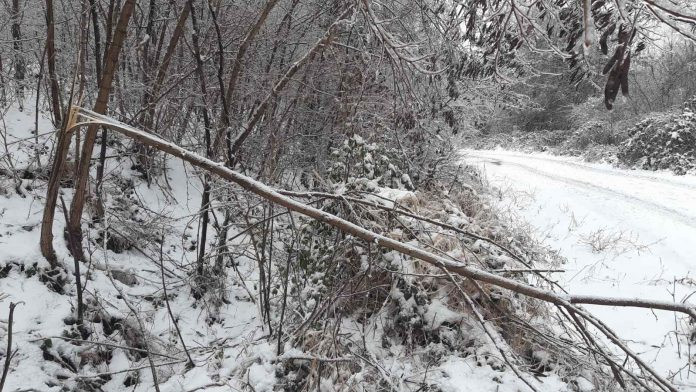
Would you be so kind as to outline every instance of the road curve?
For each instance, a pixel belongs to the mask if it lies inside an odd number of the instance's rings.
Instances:
[[[491,186],[500,189],[498,208],[512,219],[517,219],[542,242],[555,250],[567,260],[558,279],[572,294],[609,295],[671,301],[688,299],[695,303],[696,280],[696,176],[676,176],[669,173],[618,169],[605,164],[586,163],[574,158],[496,150],[462,150],[463,162],[476,166]],[[684,363],[682,350],[690,344],[682,334],[678,345],[673,338],[676,319],[668,312],[589,307],[593,312],[612,326],[638,352],[664,373],[679,373]],[[696,389],[696,379],[684,374],[679,383]],[[683,319],[676,331],[687,334],[690,328]],[[591,245],[602,240],[609,245],[599,251]]]
[[[634,203],[652,212],[657,212],[696,228],[696,179],[690,176],[675,176],[665,173],[655,173],[639,170],[625,170],[573,161],[566,158],[538,154],[534,155],[505,151],[464,150],[465,157],[471,162],[487,163],[495,166],[514,167],[553,182],[560,182],[579,189],[605,194],[609,198],[622,199],[629,203]]]

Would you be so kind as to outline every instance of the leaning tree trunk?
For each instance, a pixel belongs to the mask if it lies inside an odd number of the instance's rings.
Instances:
[[[151,89],[147,92],[144,106],[147,110],[147,117],[145,122],[146,126],[145,129],[149,130],[154,123],[156,101],[159,95],[169,68],[173,55],[180,39],[183,34],[187,19],[189,15],[190,9],[189,5],[184,5],[177,20],[176,25],[166,49],[164,56],[158,68],[156,77]]]
[[[145,118],[142,123],[145,130],[152,131],[155,120],[155,110],[158,98],[166,77],[173,55],[184,30],[189,14],[190,8],[188,5],[184,5],[177,19],[177,22],[164,54],[163,58],[158,67],[156,77],[151,84],[149,76],[145,78],[150,87],[145,90],[143,109],[145,110]],[[138,159],[144,176],[148,179],[148,184],[150,177],[149,169],[153,158],[148,150],[144,146],[140,145],[137,147],[138,153]]]
[[[239,155],[242,145],[264,115],[269,106],[292,79],[296,72],[300,69],[318,53],[330,44],[334,38],[341,24],[352,12],[352,8],[349,8],[341,14],[337,20],[328,28],[324,34],[301,58],[296,61],[276,83],[272,89],[260,103],[255,106],[251,114],[251,118],[243,128],[241,132],[232,143],[230,150],[230,167],[234,168],[239,161]]]
[[[67,233],[75,243],[81,244],[82,235],[81,230],[81,219],[87,194],[87,187],[91,158],[97,134],[98,126],[90,125],[87,130],[83,144],[74,194],[70,209],[69,221],[67,225]],[[113,79],[118,63],[118,58],[124,41],[127,35],[127,27],[135,5],[135,0],[126,0],[122,7],[113,38],[107,52],[97,98],[93,111],[101,114],[105,113],[108,103]],[[73,255],[83,260],[83,255]]]
[[[177,145],[99,114],[81,109],[80,113],[92,124],[102,124],[137,141],[181,159],[195,166],[215,174],[268,201],[327,225],[382,248],[389,249],[422,261],[447,272],[465,278],[495,286],[560,307],[591,324],[637,365],[653,382],[664,390],[678,392],[674,386],[627,346],[620,339],[606,324],[576,305],[587,304],[607,306],[619,306],[666,310],[683,313],[696,318],[696,308],[689,304],[645,300],[634,298],[618,298],[560,294],[487,271],[458,260],[444,257],[410,244],[387,237],[337,216],[294,199],[289,196],[306,196],[295,192],[279,191],[227,167],[218,162],[200,156]],[[399,213],[407,211],[399,209],[392,211]],[[332,195],[336,198],[343,198],[339,195]]]
[[[240,76],[242,72],[243,61],[249,47],[279,0],[269,0],[265,5],[256,21],[246,34],[239,47],[236,55],[233,61],[227,88],[225,89],[222,79],[223,58],[222,41],[216,15],[211,8],[211,12],[217,35],[218,41],[219,62],[218,67],[218,75],[221,98],[223,109],[221,112],[221,127],[218,131],[213,144],[214,152],[222,151],[222,142],[224,137],[226,139],[228,164],[231,160],[231,143],[229,134],[231,125],[230,110],[230,105]]]
[[[48,186],[45,206],[42,223],[41,237],[40,241],[42,254],[52,266],[58,265],[52,242],[53,238],[52,229],[54,221],[55,210],[63,164],[67,155],[69,144],[69,137],[63,132],[59,136],[58,145]],[[89,175],[89,167],[98,127],[96,124],[88,128],[84,142],[76,180],[75,193],[71,206],[69,220],[66,224],[67,233],[75,244],[81,244],[82,235],[81,230],[81,217],[86,197],[86,188]],[[99,90],[96,103],[94,107],[94,112],[105,113],[107,105],[112,82],[117,66],[119,54],[127,33],[127,27],[135,5],[135,0],[126,0],[121,10],[115,33],[107,52],[104,70],[99,86]],[[84,259],[83,254],[73,256]],[[81,253],[81,248],[76,250]]]

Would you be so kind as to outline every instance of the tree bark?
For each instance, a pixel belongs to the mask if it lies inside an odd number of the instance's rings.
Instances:
[[[208,113],[207,100],[207,87],[204,74],[199,41],[199,29],[192,0],[187,0],[187,6],[191,19],[193,31],[192,38],[192,46],[196,63],[196,71],[199,81],[203,104],[201,108],[205,131],[206,158],[212,158],[211,143],[211,121]],[[206,173],[203,180],[203,188],[200,212],[201,219],[200,224],[198,245],[197,272],[198,276],[202,276],[204,271],[204,261],[207,239],[207,235],[209,220],[210,196],[210,175]]]
[[[15,76],[15,81],[17,84],[17,91],[20,98],[19,105],[21,110],[23,110],[23,91],[24,87],[23,84],[25,77],[25,66],[22,51],[22,39],[20,25],[20,13],[19,0],[12,0],[12,17],[11,15],[12,22],[11,31],[13,42],[13,48],[15,52],[15,62],[14,66]]]
[[[87,194],[87,186],[89,175],[90,163],[99,125],[89,125],[84,140],[79,164],[74,196],[70,208],[70,219],[67,225],[67,234],[78,244],[82,244],[81,219]],[[135,6],[135,0],[126,0],[123,4],[112,41],[108,49],[101,79],[97,99],[93,111],[102,114],[106,111],[113,79],[118,63],[118,57],[127,34],[127,27]],[[83,255],[74,255],[84,261]]]
[[[63,125],[57,136],[58,138],[50,176],[48,181],[45,204],[43,213],[40,240],[40,247],[42,255],[49,263],[52,269],[58,267],[58,260],[53,245],[53,234],[52,232],[56,205],[60,187],[60,183],[71,139],[71,135],[68,131],[74,123],[75,117],[74,109],[72,107],[68,113]]]
[[[59,87],[55,69],[55,60],[56,56],[55,45],[55,34],[53,8],[53,0],[46,0],[46,16],[47,36],[46,41],[47,61],[50,85],[51,99],[54,121],[55,126],[61,123],[62,114],[61,111]]]

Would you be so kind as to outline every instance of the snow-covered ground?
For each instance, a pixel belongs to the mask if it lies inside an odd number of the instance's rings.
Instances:
[[[237,258],[240,276],[228,269],[225,302],[215,305],[193,299],[187,278],[197,254],[193,221],[200,202],[200,184],[191,168],[176,160],[168,160],[165,182],[148,187],[131,168],[130,160],[114,158],[107,161],[109,223],[116,230],[120,208],[132,212],[124,225],[135,224],[145,205],[160,222],[148,222],[153,229],[161,226],[166,238],[162,247],[154,240],[142,245],[144,251],[107,252],[99,242],[89,238],[84,242],[91,262],[82,268],[86,302],[91,305],[87,317],[90,343],[65,341],[66,334],[76,338],[74,267],[62,237],[64,221],[59,209],[54,230],[56,252],[67,273],[63,294],[51,290],[38,276],[48,266],[38,248],[45,182],[31,175],[48,162],[54,140],[51,121],[39,113],[37,125],[31,106],[20,112],[14,106],[0,115],[0,168],[5,171],[0,180],[0,297],[0,360],[4,360],[4,352],[9,302],[22,302],[15,314],[13,337],[15,353],[5,387],[9,391],[30,390],[44,391],[87,390],[87,380],[95,380],[92,390],[121,391],[138,374],[134,391],[153,391],[153,381],[145,358],[134,355],[129,335],[105,324],[138,324],[122,296],[126,297],[144,322],[149,347],[155,354],[161,391],[214,391],[241,390],[249,386],[258,392],[271,390],[281,381],[276,378],[282,360],[306,354],[286,343],[285,357],[279,357],[247,289],[256,283],[255,262],[244,256]],[[695,290],[690,277],[691,258],[696,251],[696,204],[696,178],[622,170],[543,155],[470,151],[467,160],[480,166],[491,183],[500,189],[499,210],[528,221],[540,237],[570,260],[559,278],[571,292],[680,301]],[[393,379],[397,390],[407,390],[422,378],[422,369],[443,392],[497,392],[527,390],[523,383],[509,370],[494,370],[489,363],[477,363],[478,356],[447,352],[436,369],[416,356],[406,361],[408,353],[401,344],[382,348],[383,331],[362,336],[365,327],[350,320],[344,330],[366,344],[366,349],[385,374],[400,375]],[[592,311],[611,325],[664,374],[678,374],[674,382],[680,385],[696,385],[688,376],[688,324],[668,312],[592,307]],[[165,274],[171,308],[196,367],[187,371],[182,350],[165,305],[158,259],[161,248],[165,268],[173,272]],[[539,391],[574,391],[559,375],[551,373],[535,382]],[[477,349],[486,360],[495,350],[470,326],[463,328],[482,343]],[[352,375],[345,384],[354,391],[366,385],[367,370]],[[436,300],[428,309],[435,315],[449,314],[458,321],[460,317]],[[94,358],[99,344],[115,345],[106,358]],[[73,189],[66,188],[60,193],[69,204]],[[123,275],[110,281],[106,270]],[[130,181],[133,185],[120,190],[117,185]],[[31,132],[38,128],[38,141]]]
[[[555,275],[571,293],[696,302],[696,297],[689,298],[696,288],[696,177],[634,170],[620,170],[607,165],[585,163],[574,159],[543,154],[525,154],[499,150],[494,151],[464,150],[465,162],[477,165],[488,182],[499,190],[499,207],[514,218],[526,221],[542,241],[568,259],[563,272]],[[603,319],[630,343],[631,347],[666,375],[675,375],[674,382],[679,385],[696,387],[696,375],[690,374],[688,335],[690,331],[686,320],[669,312],[637,309],[587,306],[593,313]],[[674,330],[686,335],[676,336]]]
[[[131,160],[119,158],[116,145],[108,149],[105,192],[109,230],[134,230],[127,235],[134,238],[140,234],[148,238],[136,238],[139,249],[116,251],[104,249],[103,243],[94,239],[99,229],[86,230],[85,249],[89,262],[80,266],[87,308],[84,330],[76,329],[76,290],[73,261],[62,238],[65,223],[59,206],[53,232],[57,256],[65,272],[61,293],[50,289],[39,277],[49,267],[39,250],[39,235],[46,188],[40,170],[49,161],[55,138],[50,120],[27,104],[22,112],[15,104],[0,113],[0,244],[0,363],[4,363],[10,302],[21,303],[14,312],[12,357],[4,391],[154,391],[154,381],[145,356],[136,353],[151,350],[161,392],[250,390],[268,392],[282,388],[283,362],[295,355],[301,358],[305,354],[287,342],[284,356],[278,356],[260,316],[259,307],[251,300],[258,274],[253,260],[244,256],[237,257],[239,275],[228,267],[223,278],[226,302],[213,303],[209,297],[196,301],[191,294],[189,276],[197,255],[194,222],[200,202],[200,183],[192,169],[178,160],[168,160],[166,172],[149,187],[131,167]],[[429,355],[413,355],[402,343],[383,347],[383,318],[376,317],[372,333],[366,333],[364,324],[346,318],[344,330],[353,341],[364,342],[369,356],[380,363],[381,374],[400,391],[416,390],[426,377],[443,392],[516,392],[528,388],[511,370],[496,365],[495,349],[475,324],[466,324],[467,338],[478,341],[474,354],[455,350],[441,353],[443,360],[434,368]],[[442,322],[464,322],[461,313],[453,312],[437,299],[426,309],[430,328]],[[371,390],[371,366],[353,374],[338,389],[322,382],[322,391],[347,390]],[[570,391],[567,381],[553,373],[533,381],[542,392]],[[167,297],[178,327],[196,367],[185,368],[185,355],[164,301],[162,278],[168,288]],[[69,206],[73,189],[63,187],[61,195]],[[397,198],[412,193],[392,190],[389,196]],[[163,279],[158,262],[160,256],[167,271]],[[157,231],[156,240],[150,239],[148,231]],[[163,233],[165,238],[162,247],[157,241]],[[581,385],[583,377],[572,380]],[[229,243],[238,246],[239,238]],[[438,342],[434,348],[445,350]],[[406,302],[415,306],[413,297]]]
[[[81,380],[97,380],[100,373],[113,373],[108,382],[100,381],[98,390],[111,391],[134,390],[142,391],[153,390],[149,371],[143,371],[138,385],[125,388],[124,380],[147,363],[143,358],[135,359],[129,349],[116,348],[109,359],[89,364],[88,352],[96,347],[89,344],[74,345],[58,337],[71,331],[75,312],[75,284],[70,275],[63,295],[52,291],[41,281],[36,270],[49,267],[39,250],[39,235],[45,189],[44,181],[32,178],[20,179],[19,185],[5,176],[0,181],[0,294],[0,353],[4,364],[9,302],[22,303],[15,310],[13,329],[13,355],[4,391],[30,391],[91,390]],[[216,322],[209,322],[207,305],[196,304],[186,288],[185,277],[180,270],[166,275],[171,308],[178,321],[178,325],[197,366],[188,372],[184,371],[184,356],[178,341],[172,339],[174,327],[166,308],[160,302],[163,297],[160,271],[156,260],[134,251],[120,253],[90,248],[88,252],[91,279],[85,279],[87,266],[82,266],[85,302],[94,304],[98,300],[103,313],[129,324],[136,323],[132,313],[128,310],[115,286],[119,286],[135,307],[153,339],[149,344],[152,351],[164,352],[174,360],[155,358],[160,375],[160,391],[230,390],[226,382],[234,383],[231,374],[241,366],[249,373],[243,378],[261,377],[266,384],[272,381],[259,365],[239,361],[240,352],[252,353],[247,358],[257,358],[273,351],[271,347],[256,338],[263,334],[255,306],[248,298],[244,289],[231,277],[227,289],[228,302],[219,305]],[[166,269],[173,270],[192,263],[198,252],[181,238],[195,236],[195,232],[187,224],[200,206],[200,193],[190,168],[173,159],[168,166],[168,186],[148,186],[142,181],[137,181],[132,197],[138,198],[170,224],[163,249]],[[18,171],[36,168],[34,149],[35,111],[28,105],[21,112],[13,105],[0,115],[0,169]],[[71,276],[74,272],[73,263],[62,238],[64,223],[62,211],[57,210],[53,233],[58,258]],[[44,113],[38,115],[39,145],[46,147],[40,157],[43,166],[48,161],[53,142],[53,126]],[[120,331],[108,332],[91,319],[90,312],[86,315],[91,333],[88,340],[124,346]],[[110,160],[107,165],[106,176],[136,177],[127,160]],[[115,274],[113,285],[105,272],[107,268],[113,272],[122,271],[136,282],[125,285]],[[61,361],[81,365],[79,377],[57,364]],[[48,360],[42,348],[49,339],[51,347],[48,351],[61,360]],[[60,192],[66,203],[70,204],[72,189],[66,188]],[[154,243],[144,251],[157,256],[158,244]],[[239,268],[246,277],[250,272],[241,261]]]

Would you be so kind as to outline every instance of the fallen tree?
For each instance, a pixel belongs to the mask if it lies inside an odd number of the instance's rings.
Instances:
[[[222,162],[215,162],[153,135],[92,111],[82,108],[75,108],[75,112],[81,119],[68,132],[84,125],[102,125],[149,146],[160,150],[219,176],[266,200],[331,226],[345,233],[381,247],[389,249],[428,263],[447,272],[465,278],[506,289],[516,293],[552,304],[564,310],[563,314],[585,335],[586,327],[585,322],[591,324],[638,366],[645,376],[640,376],[625,367],[626,362],[622,365],[609,359],[608,354],[603,354],[618,381],[620,377],[617,373],[624,372],[646,390],[678,391],[673,385],[623,343],[617,334],[601,321],[579,306],[579,304],[632,307],[664,310],[683,313],[696,319],[696,308],[687,304],[674,303],[639,299],[584,296],[561,294],[489,272],[458,261],[439,256],[433,253],[374,232],[334,215],[291,198],[290,196],[306,197],[312,194],[303,194],[277,190],[229,168]],[[366,201],[360,201],[379,208],[388,209],[419,219],[428,219],[404,210],[380,205]],[[429,222],[451,230],[460,231],[460,229],[433,220]],[[316,192],[315,196],[341,198],[344,196]],[[654,387],[647,384],[644,380],[653,383]],[[354,197],[351,201],[359,201]]]

